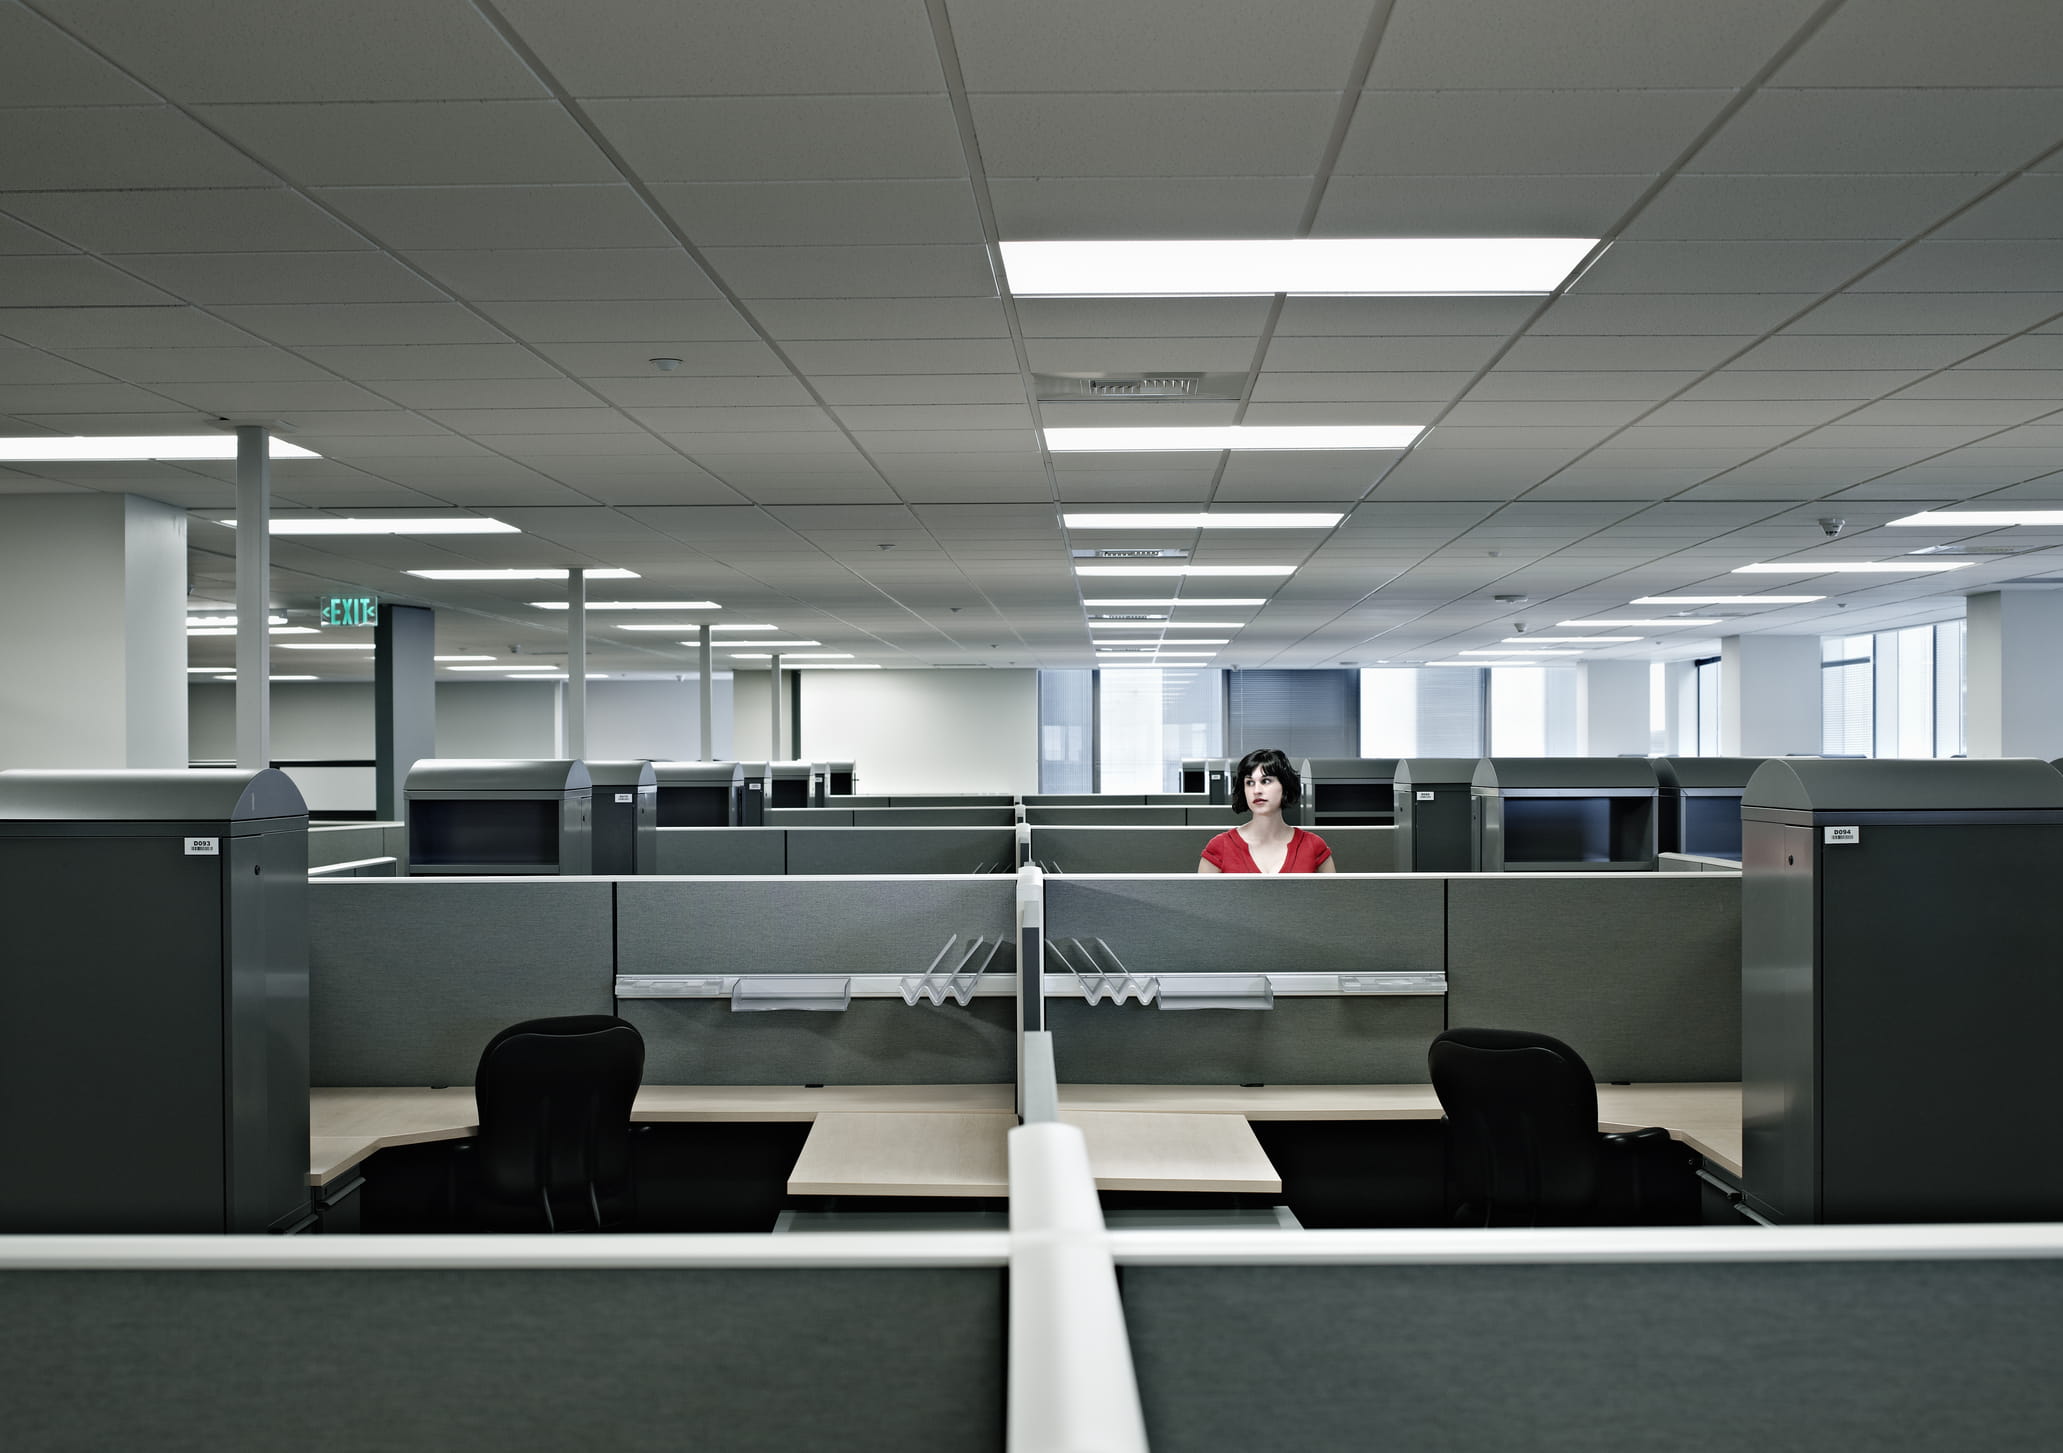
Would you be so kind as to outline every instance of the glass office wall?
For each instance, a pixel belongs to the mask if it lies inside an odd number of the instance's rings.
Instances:
[[[1099,671],[1098,791],[1123,793],[1179,791],[1180,763],[1186,757],[1209,757],[1223,755],[1224,671],[1212,668],[1124,668]]]
[[[1472,757],[1482,755],[1485,690],[1485,669],[1465,667],[1364,668],[1360,673],[1360,755],[1367,757]]]

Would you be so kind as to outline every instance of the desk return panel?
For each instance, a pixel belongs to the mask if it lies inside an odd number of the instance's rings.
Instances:
[[[611,882],[604,880],[478,880],[425,878],[313,880],[309,885],[311,1082],[320,1086],[470,1085],[482,1049],[493,1033],[525,1018],[612,1013]]]
[[[1101,938],[1133,975],[1188,974],[1361,975],[1379,970],[1438,975],[1443,968],[1444,880],[1434,878],[1358,878],[1321,875],[1278,878],[1192,876],[1047,879],[1046,940]],[[1053,996],[1046,1005],[1060,1081],[1076,1083],[1221,1084],[1423,1083],[1428,1042],[1445,1027],[1444,1000],[1438,993],[1278,996],[1269,1010],[1175,1010]]]
[[[617,973],[631,978],[665,977],[922,975],[954,934],[963,950],[978,936],[1005,940],[989,966],[989,985],[1014,972],[1015,877],[1009,876],[884,878],[622,880],[617,885]],[[726,996],[623,998],[615,1011],[639,1027],[646,1040],[645,1080],[651,1083],[705,1084],[1006,1083],[1015,1079],[1015,1001],[1006,995],[910,1004],[898,995],[853,998],[844,1010],[781,1009],[740,1013]]]
[[[1573,875],[1458,875],[1448,881],[1449,1022],[1452,1026],[1530,1029],[1553,1035],[1576,1048],[1600,1081],[1734,1081],[1740,1078],[1740,878],[1730,875],[1673,873],[1605,878]]]
[[[1004,1447],[1006,1272],[1000,1267],[849,1267],[763,1268],[248,1270],[67,1270],[0,1273],[0,1421],[12,1446],[47,1453],[98,1453],[110,1449],[295,1449],[318,1453],[358,1450],[719,1448],[735,1453],[836,1449],[843,1453],[996,1453]],[[889,1348],[915,1356],[922,1371],[888,1372]],[[291,1356],[317,1328],[321,1346]]]

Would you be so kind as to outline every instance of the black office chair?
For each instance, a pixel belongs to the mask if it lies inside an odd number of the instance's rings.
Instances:
[[[1455,1224],[1483,1226],[1686,1224],[1697,1221],[1696,1156],[1658,1127],[1613,1134],[1599,1132],[1595,1081],[1580,1054],[1544,1033],[1492,1029],[1453,1029],[1436,1036],[1429,1049],[1430,1074],[1448,1124],[1450,1185]]]
[[[483,1051],[474,1080],[480,1130],[471,1152],[472,1220],[489,1228],[558,1231],[568,1214],[595,1230],[610,1229],[634,1216],[630,1112],[643,1075],[644,1045],[637,1028],[617,1017],[592,1015],[537,1019],[517,1023],[495,1034]]]

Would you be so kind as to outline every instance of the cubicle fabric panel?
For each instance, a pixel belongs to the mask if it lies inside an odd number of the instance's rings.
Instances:
[[[1447,921],[1450,1025],[1534,1030],[1562,1039],[1579,1053],[1600,1081],[1732,1081],[1740,1079],[1740,879],[1736,874],[1669,874],[1636,875],[1458,875],[1449,880]]]
[[[11,1446],[40,1453],[99,1453],[120,1448],[351,1450],[720,1448],[735,1453],[836,1449],[843,1453],[993,1453],[1005,1446],[1005,1270],[999,1267],[746,1269],[657,1267],[624,1269],[92,1270],[0,1273],[0,1423]],[[894,1348],[915,1357],[922,1371],[888,1376],[881,1361]]]
[[[808,807],[798,808],[789,807],[779,808],[769,807],[765,811],[765,822],[770,827],[850,827],[853,821],[853,811],[843,808]]]
[[[1016,808],[1006,805],[952,806],[916,806],[896,805],[883,808],[855,808],[852,813],[853,825],[859,827],[890,828],[926,827],[993,828],[1012,828],[1016,821]]]
[[[786,872],[786,832],[775,827],[733,827],[657,828],[657,873],[664,875],[723,875],[780,876]]]
[[[1063,872],[1089,874],[1175,873],[1194,872],[1205,844],[1226,829],[1223,825],[1144,827],[1064,825],[1032,828],[1032,854],[1034,861]],[[1340,871],[1359,873],[1395,872],[1396,828],[1373,826],[1331,827],[1322,835],[1333,851]]]
[[[347,826],[310,828],[307,837],[310,868],[385,856],[402,856],[392,844],[397,840],[405,843],[405,827],[396,824],[366,823]]]
[[[1003,943],[989,966],[991,976],[1014,973],[1015,877],[990,875],[953,877],[625,880],[617,884],[617,973],[630,976],[771,974],[916,975],[924,973],[955,934],[962,952],[979,936]],[[1008,997],[975,998],[967,1005],[907,1004],[899,997],[854,1000],[843,1012],[791,1010],[735,1012],[727,999],[623,999],[617,1011],[640,1027],[647,1040],[646,1080],[653,1084],[1003,1083],[1015,1078],[1015,1003]]]
[[[1415,1453],[1494,1453],[1547,1448],[1603,1453],[1735,1453],[1738,1449],[2045,1450],[2063,1446],[2063,1383],[2054,1378],[2051,1351],[2063,1337],[2063,1265],[2051,1259],[1730,1263],[1122,1266],[1125,1313],[1149,1438],[1155,1448],[1214,1453],[1281,1447],[1307,1453],[1359,1453],[1373,1446]]]
[[[612,1013],[611,883],[557,879],[480,880],[423,878],[314,880],[309,885],[311,1084],[328,1086],[469,1085],[487,1039],[510,1024],[529,1018]]]
[[[1132,974],[1352,974],[1382,971],[1438,973],[1444,968],[1445,879],[1433,878],[1190,876],[1105,878],[1052,877],[1046,880],[1046,941],[1101,939]],[[1424,1083],[1426,1046],[1446,1025],[1443,998],[1430,994],[1280,997],[1266,1010],[1174,1010],[1055,997],[1046,1004],[1060,1080],[1074,1083]]]
[[[1219,831],[1245,819],[1226,807],[1208,808],[1155,805],[1099,806],[1027,806],[1024,810],[1026,822],[1033,826],[1101,826],[1172,827],[1194,824],[1201,825],[1222,818]]]
[[[792,875],[969,874],[979,871],[1014,873],[1016,864],[1015,830],[1007,826],[911,826],[876,828],[862,825],[851,828],[800,828],[787,830],[787,871]]]

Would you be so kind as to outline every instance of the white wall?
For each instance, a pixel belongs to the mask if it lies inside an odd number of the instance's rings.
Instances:
[[[1721,638],[1721,739],[1718,756],[1770,756],[1819,753],[1823,745],[1820,638],[1815,635],[1746,635]]]
[[[561,683],[509,681],[477,682],[439,681],[436,690],[436,751],[439,758],[556,759],[563,749],[563,695]],[[372,744],[368,736],[365,755],[372,755]]]
[[[785,751],[773,753],[773,731],[769,693],[770,671],[742,671],[735,672],[733,680],[730,751],[717,754],[719,760],[785,760],[789,754]],[[808,673],[814,675],[875,674],[871,673]]]
[[[701,759],[699,736],[699,680],[692,678],[681,681],[588,681],[587,753],[595,760],[647,759],[689,761]],[[725,673],[717,673],[712,692],[712,735],[716,740],[713,759],[728,759],[732,710],[732,682]]]
[[[1647,661],[1603,661],[1581,663],[1577,669],[1577,754],[1591,756],[1646,755],[1650,745],[1651,669]]]
[[[807,760],[854,760],[862,793],[985,792],[1037,792],[1037,672],[1022,670],[812,671],[802,672],[801,746]],[[760,721],[768,720],[764,682],[760,683]]]
[[[2048,761],[2063,755],[2063,592],[2040,588],[1973,593],[1967,600],[1966,740],[1969,757],[2035,756]]]

